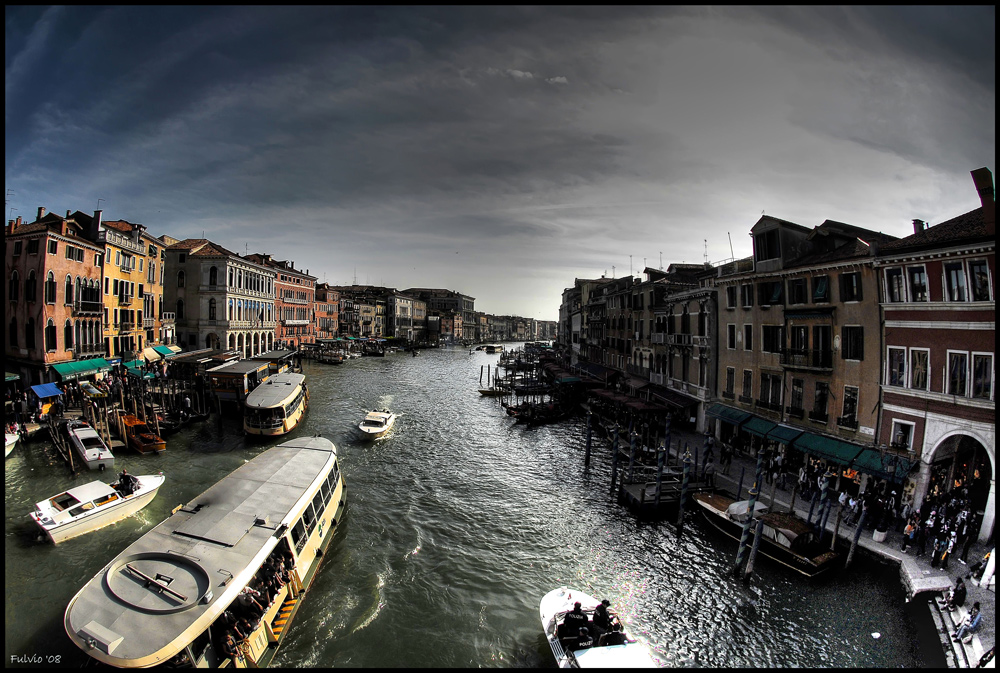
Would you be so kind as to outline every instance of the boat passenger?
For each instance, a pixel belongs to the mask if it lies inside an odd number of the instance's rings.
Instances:
[[[239,652],[237,646],[236,641],[233,635],[232,631],[227,631],[222,647],[222,651],[226,657],[235,662],[239,656]]]
[[[610,603],[609,599],[605,599],[595,608],[593,620],[593,624],[598,628],[600,633],[602,633],[610,631],[612,627],[612,619],[608,609]]]
[[[568,627],[585,627],[588,622],[588,618],[582,611],[582,606],[580,602],[576,602],[572,611],[566,614],[563,623]],[[569,633],[573,633],[574,629],[567,629]]]
[[[593,647],[594,643],[593,637],[589,633],[588,628],[582,627],[579,631],[579,636],[577,642],[576,649],[585,649]]]

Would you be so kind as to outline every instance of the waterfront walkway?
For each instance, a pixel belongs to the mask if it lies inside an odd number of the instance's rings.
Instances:
[[[934,600],[929,604],[949,665],[953,667],[975,667],[983,653],[995,645],[995,577],[987,587],[980,587],[975,580],[965,579],[969,594],[963,610],[941,612]],[[992,550],[993,545],[976,542],[971,545],[968,556],[968,565],[961,564],[956,553],[947,568],[931,568],[930,553],[917,557],[915,548],[911,547],[906,553],[900,551],[902,533],[890,529],[883,542],[876,542],[867,526],[858,539],[858,547],[887,561],[899,564],[901,580],[909,602],[916,594],[928,592],[943,593],[955,584],[956,578],[968,576],[970,565]],[[756,458],[735,451],[728,475],[716,470],[716,489],[734,494],[738,488],[741,471],[744,475],[740,498],[747,498],[756,471]],[[970,645],[951,641],[951,633],[976,601],[981,603],[982,622]],[[789,473],[786,478],[788,488],[774,488],[774,502],[771,501],[772,485],[765,482],[758,500],[775,510],[788,511],[792,501],[793,476]],[[678,449],[689,448],[693,457],[697,446],[699,462],[704,460],[704,435],[692,432],[672,430],[671,457],[675,462]],[[838,532],[839,545],[850,545],[856,529],[841,522]],[[810,502],[796,499],[794,512],[804,519],[808,516]],[[826,529],[832,533],[836,524],[838,505],[834,502]],[[720,450],[717,445],[714,455],[717,466]],[[863,562],[856,553],[852,564]]]

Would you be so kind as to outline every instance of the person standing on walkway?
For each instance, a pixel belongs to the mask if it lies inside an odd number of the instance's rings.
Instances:
[[[723,469],[723,474],[729,475],[732,462],[732,448],[726,444],[722,444],[721,449],[721,462],[720,464]]]
[[[914,538],[915,536],[915,526],[911,520],[907,525],[904,530],[900,549],[903,553],[907,553],[907,547]]]

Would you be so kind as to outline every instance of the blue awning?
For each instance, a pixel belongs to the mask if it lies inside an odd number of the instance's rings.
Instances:
[[[33,385],[31,388],[34,393],[41,399],[62,395],[63,393],[55,383],[43,383],[45,384]]]

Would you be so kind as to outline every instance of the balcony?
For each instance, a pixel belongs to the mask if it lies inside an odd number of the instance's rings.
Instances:
[[[783,406],[779,403],[773,403],[763,400],[756,400],[756,407],[768,410],[781,412]]]
[[[829,349],[784,349],[780,351],[780,364],[790,368],[803,369],[814,369],[829,370],[833,368],[833,351]]]
[[[734,400],[735,396],[735,395],[733,391],[723,390],[721,394],[724,399]]]
[[[100,315],[103,311],[103,303],[99,301],[76,301],[72,306],[72,313],[74,316],[95,315]]]
[[[307,325],[311,324],[311,321],[307,319],[285,319],[281,321],[283,325],[288,326],[298,326]]]
[[[162,312],[160,319],[163,324],[166,324],[175,322],[175,312]]]
[[[705,336],[693,335],[691,338],[694,346],[698,347],[703,349],[709,347],[709,337]]]
[[[289,297],[279,297],[277,301],[289,304],[295,304],[306,305],[310,303],[309,300]]]
[[[117,296],[119,306],[128,306],[132,305],[133,299],[133,295],[119,295]]]
[[[667,343],[667,333],[653,333],[650,337],[650,342],[653,344],[663,344]]]
[[[149,318],[143,317],[143,329],[151,329],[155,327],[155,318]]]
[[[649,368],[644,367],[637,365],[630,364],[626,364],[626,370],[629,374],[648,380],[650,376],[650,372]]]
[[[684,333],[667,334],[667,343],[671,345],[686,346],[690,346],[692,343],[692,335]]]
[[[668,378],[666,374],[662,373],[650,372],[650,379],[651,383],[658,385],[665,386],[667,385]]]
[[[828,415],[826,412],[810,411],[809,414],[809,420],[820,423],[824,424],[828,423]]]
[[[858,420],[856,416],[852,415],[838,417],[837,421],[837,425],[840,427],[856,430],[858,429]]]

